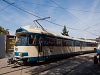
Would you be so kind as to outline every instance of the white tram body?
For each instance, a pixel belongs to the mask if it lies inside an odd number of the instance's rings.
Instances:
[[[30,62],[31,61],[36,61],[48,59],[53,58],[57,58],[71,55],[83,53],[89,52],[93,52],[95,50],[93,49],[97,47],[97,45],[96,41],[86,40],[79,39],[70,37],[68,36],[58,35],[52,32],[46,30],[42,30],[41,28],[33,26],[31,26],[27,25],[29,26],[24,26],[16,30],[16,43],[14,47],[14,57],[20,59],[24,59]]]

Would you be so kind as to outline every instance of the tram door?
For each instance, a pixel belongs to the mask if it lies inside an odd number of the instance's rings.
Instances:
[[[80,42],[80,49],[82,53],[83,47],[82,42]]]
[[[42,60],[46,60],[45,59],[43,48],[43,38],[41,37],[39,37],[39,42],[38,55],[38,61]]]

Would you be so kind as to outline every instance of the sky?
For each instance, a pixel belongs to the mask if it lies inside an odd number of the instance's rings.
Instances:
[[[10,34],[13,35],[15,34],[17,28],[27,25],[31,25],[34,26],[36,25],[33,21],[40,18],[50,17],[51,18],[45,20],[51,21],[49,22],[42,20],[38,21],[45,29],[49,30],[55,32],[53,33],[61,34],[64,24],[69,32],[69,36],[77,38],[79,38],[94,39],[99,37],[100,35],[99,31],[100,27],[100,0],[4,0],[6,1],[0,0],[0,26],[1,26],[5,29],[9,29]],[[51,23],[49,23],[51,22],[55,23],[56,23],[56,25]],[[17,8],[13,6],[17,6],[19,8]],[[12,3],[12,5],[8,4],[11,3]],[[21,9],[23,10],[20,10]]]

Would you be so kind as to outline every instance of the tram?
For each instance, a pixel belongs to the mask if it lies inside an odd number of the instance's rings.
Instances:
[[[23,62],[27,62],[38,61],[49,59],[53,59],[57,58],[70,56],[72,55],[85,53],[89,52],[93,52],[95,47],[97,47],[97,45],[96,41],[86,40],[75,38],[68,36],[58,35],[52,32],[47,30],[42,30],[44,29],[35,26],[31,26],[27,25],[29,26],[24,26],[19,28],[19,29],[16,30],[16,42],[14,48],[14,57],[15,59],[19,59],[23,61]]]

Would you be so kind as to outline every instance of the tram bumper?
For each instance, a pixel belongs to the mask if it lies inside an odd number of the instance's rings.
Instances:
[[[14,58],[19,61],[23,61],[21,62],[26,63],[29,57],[28,58],[28,53],[26,52],[15,52],[14,54]]]
[[[9,66],[11,64],[16,64],[23,65],[21,64],[26,63],[29,57],[28,58],[28,53],[26,52],[14,52],[14,57],[12,58],[8,58],[7,64],[8,62]]]
[[[9,58],[7,62],[9,66],[11,64],[15,64],[24,65],[26,62],[27,64],[27,58],[21,59]]]
[[[14,52],[14,57],[22,57],[20,58],[24,57],[28,57],[28,52]]]

